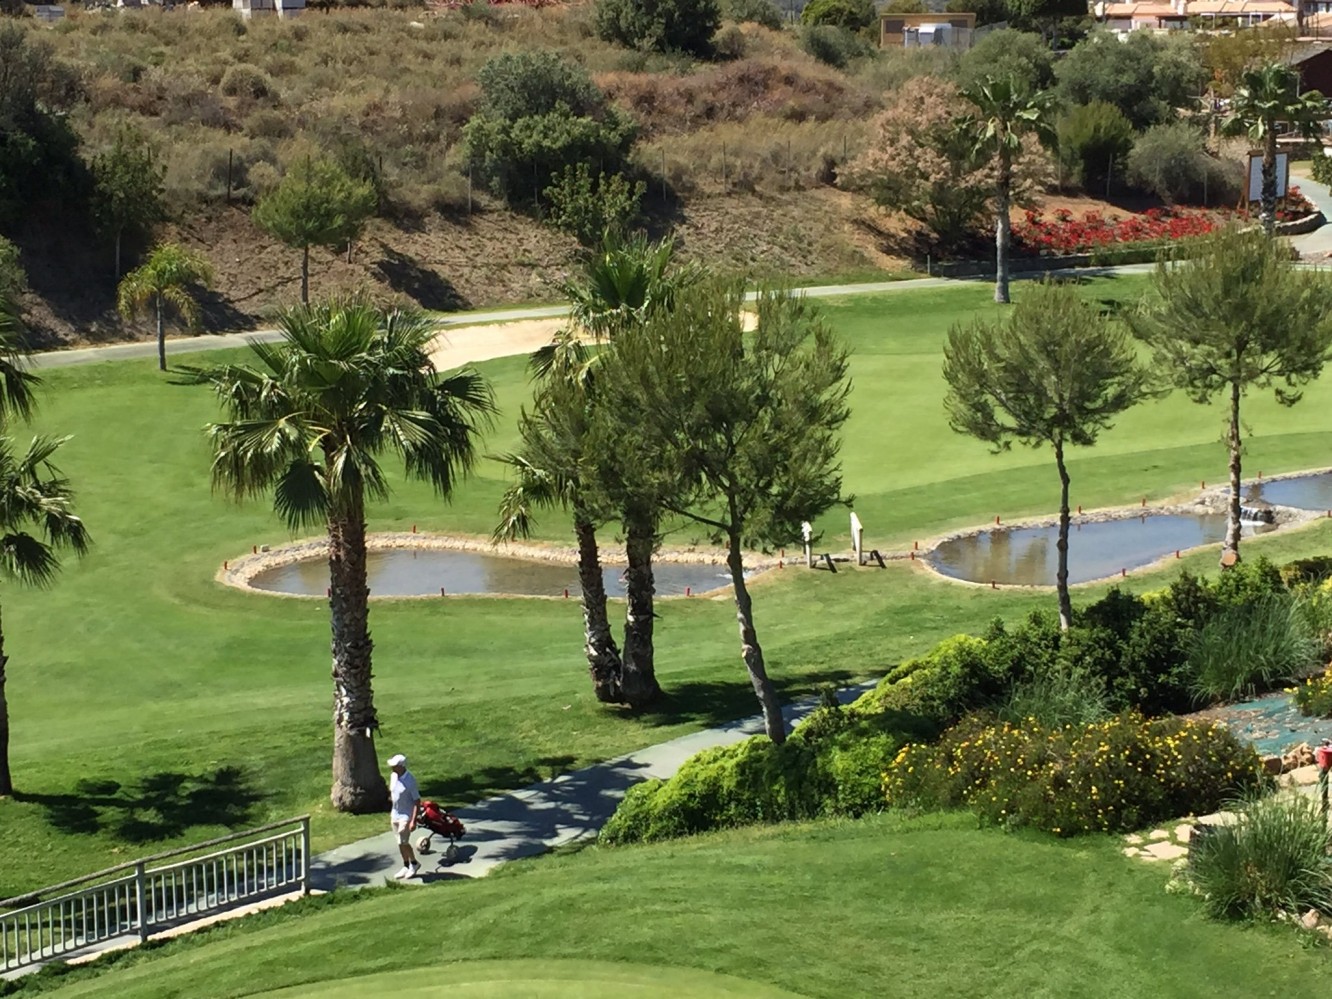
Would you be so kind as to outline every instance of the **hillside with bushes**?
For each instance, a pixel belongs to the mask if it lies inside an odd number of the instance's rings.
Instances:
[[[600,0],[563,6],[471,5],[449,9],[324,9],[294,21],[242,20],[227,10],[78,10],[51,27],[23,18],[0,23],[0,71],[28,82],[6,93],[0,216],[0,263],[40,344],[117,339],[143,334],[115,312],[117,282],[157,242],[176,242],[207,257],[213,282],[200,292],[204,329],[248,327],[299,295],[307,252],[310,295],[357,290],[444,310],[556,298],[580,252],[609,225],[675,233],[683,256],[721,270],[794,280],[900,271],[943,256],[983,255],[990,193],[983,165],[970,162],[938,125],[959,115],[957,91],[986,74],[1012,74],[1059,97],[1058,146],[1031,157],[1018,206],[1058,193],[1060,206],[1101,211],[1108,196],[1119,209],[1231,197],[1238,173],[1193,114],[1203,82],[1244,59],[1185,38],[1135,38],[1113,48],[1072,21],[1059,36],[1074,47],[1057,60],[1041,35],[998,30],[961,57],[939,49],[880,51],[854,3],[810,4],[803,25],[788,25],[770,0],[677,0],[649,19],[644,0]],[[285,181],[342,175],[368,215],[298,237],[256,208]],[[329,186],[305,182],[306,196]]]

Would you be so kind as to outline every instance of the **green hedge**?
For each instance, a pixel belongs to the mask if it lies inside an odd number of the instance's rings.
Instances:
[[[763,735],[734,745],[707,750],[689,759],[670,781],[651,780],[632,787],[600,835],[601,843],[612,844],[668,839],[721,828],[813,818],[826,815],[857,816],[883,807],[881,788],[882,771],[906,742],[931,738],[938,732],[927,720],[892,710],[853,706],[848,708],[822,707],[811,714],[784,744],[776,745]]]

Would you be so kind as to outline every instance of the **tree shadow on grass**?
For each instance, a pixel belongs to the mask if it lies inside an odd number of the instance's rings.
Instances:
[[[654,726],[694,723],[709,727],[719,726],[759,714],[760,707],[753,688],[743,670],[737,667],[740,676],[730,680],[689,681],[677,683],[667,681],[665,695],[661,700],[643,709],[626,714]],[[772,678],[778,697],[782,704],[815,695],[824,684],[843,688],[858,679],[857,673],[844,669],[827,669],[792,677]]]
[[[70,794],[15,793],[15,800],[43,805],[48,823],[66,832],[87,834],[105,831],[128,843],[140,844],[177,837],[194,827],[234,827],[252,824],[255,806],[264,798],[239,767],[220,767],[213,771],[196,774],[163,771],[143,776],[131,785],[123,785],[112,779],[81,779]]]

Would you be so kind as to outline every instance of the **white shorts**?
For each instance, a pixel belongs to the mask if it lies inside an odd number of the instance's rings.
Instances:
[[[391,817],[391,828],[396,833],[399,844],[408,844],[410,835],[410,818],[395,815]]]

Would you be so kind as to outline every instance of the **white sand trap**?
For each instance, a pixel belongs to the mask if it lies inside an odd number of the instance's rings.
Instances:
[[[562,318],[550,318],[463,327],[446,328],[432,344],[430,356],[435,368],[440,371],[451,370],[467,364],[518,354],[528,354],[549,343],[556,332],[568,322]]]
[[[550,318],[461,327],[449,327],[439,335],[432,345],[430,359],[438,371],[452,370],[467,364],[519,354],[529,354],[550,342],[557,331],[568,323],[566,318]],[[751,332],[757,324],[757,315],[747,309],[742,314],[743,329]]]

